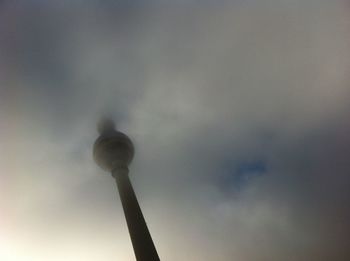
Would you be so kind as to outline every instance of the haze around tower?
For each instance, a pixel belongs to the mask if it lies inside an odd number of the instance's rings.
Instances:
[[[118,128],[132,138],[137,152],[132,165],[130,176],[161,260],[241,261],[320,260],[349,260],[350,180],[349,55],[350,31],[349,2],[340,0],[331,1],[315,0],[160,1],[77,1],[4,0],[0,5],[0,261],[134,260],[121,206],[118,201],[113,179],[94,164],[90,151],[96,136],[96,121],[108,111],[116,121]]]

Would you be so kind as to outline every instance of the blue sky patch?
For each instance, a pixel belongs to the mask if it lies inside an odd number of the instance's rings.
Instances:
[[[265,161],[261,160],[257,160],[253,161],[248,161],[236,163],[230,163],[225,166],[223,174],[220,181],[225,190],[234,188],[235,189],[241,189],[248,185],[254,179],[263,175],[267,172],[267,165]]]

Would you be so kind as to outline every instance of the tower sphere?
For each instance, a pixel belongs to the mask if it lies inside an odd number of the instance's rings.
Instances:
[[[113,121],[109,119],[103,119],[98,125],[98,130],[100,135],[94,144],[93,152],[93,156],[96,163],[103,169],[107,171],[112,171],[118,168],[127,168],[131,162],[134,156],[134,147],[130,138],[126,135],[116,130],[115,131],[115,126]]]

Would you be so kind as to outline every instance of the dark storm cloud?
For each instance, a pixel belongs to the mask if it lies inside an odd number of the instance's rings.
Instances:
[[[120,129],[129,133],[135,142],[137,152],[131,175],[162,260],[273,260],[346,260],[350,257],[347,248],[349,224],[349,152],[350,145],[348,56],[349,28],[347,13],[340,2],[328,3],[311,1],[268,1],[258,5],[253,1],[239,1],[217,5],[167,4],[139,2],[135,3],[99,1],[69,3],[65,1],[18,1],[2,10],[0,30],[1,110],[3,138],[1,181],[10,180],[5,202],[14,226],[7,234],[20,240],[3,244],[16,250],[10,260],[66,260],[70,258],[77,260],[132,260],[132,252],[113,181],[92,163],[91,146],[96,136],[95,121],[105,111],[114,115]],[[20,254],[26,252],[21,245],[29,245],[30,258],[23,259]],[[34,250],[42,243],[46,253]],[[0,248],[0,257],[9,253]]]

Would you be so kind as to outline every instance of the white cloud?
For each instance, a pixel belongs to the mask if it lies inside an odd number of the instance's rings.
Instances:
[[[132,179],[162,260],[286,260],[341,260],[349,255],[345,247],[348,209],[347,174],[349,167],[347,163],[349,121],[347,116],[349,89],[347,81],[349,30],[347,11],[341,2],[321,3],[314,1],[298,2],[291,8],[287,5],[233,5],[188,9],[184,8],[127,7],[119,9],[54,9],[45,14],[33,9],[8,9],[7,13],[18,18],[16,27],[11,26],[10,16],[4,16],[0,48],[6,51],[0,64],[6,73],[1,74],[1,108],[2,128],[0,170],[1,187],[6,197],[0,202],[2,216],[6,216],[5,245],[0,254],[11,260],[61,260],[133,260],[132,251],[123,215],[112,178],[98,169],[91,160],[92,141],[96,138],[95,121],[105,111],[111,111],[118,120],[118,126],[133,137],[138,151],[132,169]],[[257,159],[262,160],[267,164],[267,173],[252,180],[242,191],[224,190],[220,174],[226,161],[233,164]]]

